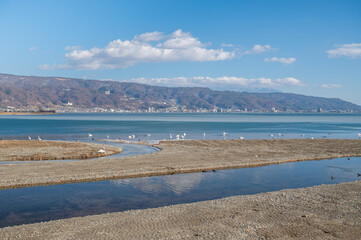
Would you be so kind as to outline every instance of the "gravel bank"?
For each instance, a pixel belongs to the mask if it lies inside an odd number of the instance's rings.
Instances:
[[[361,181],[332,185],[325,185],[309,188],[285,190],[274,192],[252,195],[231,197],[222,199],[188,204],[184,204],[152,209],[139,210],[74,218],[5,228],[0,229],[0,239],[7,239],[360,239],[361,233]]]
[[[221,169],[251,167],[289,162],[352,156],[361,156],[361,140],[310,139],[290,139],[286,140],[195,140],[173,141],[163,141],[154,146],[163,150],[146,155],[127,157],[119,159],[110,158],[98,160],[85,160],[70,162],[39,162],[19,164],[5,164],[0,166],[0,189],[66,183],[116,179],[158,175],[205,171],[215,169]]]

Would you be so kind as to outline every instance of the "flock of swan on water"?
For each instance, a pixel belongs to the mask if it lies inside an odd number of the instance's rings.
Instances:
[[[183,140],[185,139],[187,134],[185,132],[182,134],[176,134],[175,136],[175,140]],[[136,135],[133,134],[128,136],[128,140],[129,138],[130,140],[136,138]],[[228,134],[226,132],[222,132],[221,135],[224,140]],[[103,148],[98,151],[98,153],[103,154],[105,154],[106,153],[103,146]],[[275,135],[273,134],[271,134],[269,135],[271,139],[276,139]],[[170,132],[169,136],[169,140],[173,140],[173,136]],[[301,138],[303,139],[307,136],[305,134],[301,134]],[[361,133],[356,134],[361,141]],[[307,139],[314,139],[313,135],[309,135],[309,138]],[[93,137],[93,134],[89,133],[88,132],[88,137]],[[281,137],[284,135],[282,133],[278,133],[278,136]],[[42,140],[39,135],[37,138],[37,140],[41,141]],[[245,139],[244,137],[240,136],[239,139],[241,140]],[[205,140],[206,134],[206,133],[203,133],[203,137]],[[28,136],[28,140],[32,140],[31,136]],[[152,134],[147,134],[147,137],[150,137],[151,135]],[[107,135],[107,139],[109,139],[109,135]],[[324,136],[323,136],[324,139],[328,137]],[[94,138],[93,139],[94,141]]]
[[[182,134],[176,134],[174,140],[183,140],[185,139],[187,134],[185,132]],[[221,135],[224,140],[228,134],[229,133],[223,132],[222,131]],[[128,138],[129,140],[136,138],[136,135],[132,134],[134,135],[129,135]],[[275,134],[271,134],[269,135],[271,139],[276,139]],[[169,135],[169,140],[173,140],[173,136],[171,132]],[[313,134],[309,135],[308,139],[314,139]],[[307,136],[304,134],[300,134],[301,138],[305,138]],[[356,134],[361,141],[361,133]],[[37,135],[37,140],[41,141],[42,140],[39,135],[38,137]],[[284,136],[282,133],[278,133],[278,135],[279,137]],[[92,137],[94,135],[90,133],[89,132],[88,137]],[[240,136],[239,139],[241,140],[246,139],[242,136]],[[206,134],[206,133],[203,133],[203,137],[205,140]],[[31,136],[28,136],[28,140],[32,140]],[[152,134],[147,134],[147,137],[150,137],[151,135]],[[109,135],[107,135],[107,139],[109,139]],[[323,138],[328,138],[325,136],[323,136]]]

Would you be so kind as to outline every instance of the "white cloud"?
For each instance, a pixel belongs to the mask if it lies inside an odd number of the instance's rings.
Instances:
[[[63,49],[68,51],[79,50],[83,48],[80,46],[67,46]]]
[[[38,65],[38,69],[45,70],[51,70],[55,68],[55,66],[54,65],[44,64],[39,66]]]
[[[38,50],[38,47],[34,46],[35,47],[31,47],[30,46],[29,51],[33,51]]]
[[[221,46],[224,47],[234,47],[234,45],[232,44],[228,44],[222,43]]]
[[[235,51],[225,51],[222,49],[210,49],[206,48],[206,44],[202,43],[199,39],[194,37],[189,33],[184,32],[180,29],[168,35],[158,32],[145,33],[134,37],[132,40],[115,40],[111,42],[103,48],[99,48],[95,47],[88,50],[84,50],[68,48],[71,52],[65,54],[66,64],[58,65],[57,68],[81,69],[90,70],[107,69],[126,68],[134,65],[140,62],[161,62],[184,61],[198,62],[213,61],[220,61],[232,59],[236,57]]]
[[[245,78],[232,76],[212,77],[206,77],[201,76],[197,77],[186,77],[164,78],[134,78],[129,81],[134,82],[145,84],[162,86],[177,87],[208,87],[213,89],[226,90],[236,90],[242,88],[270,88],[284,86],[306,86],[303,82],[295,78],[291,77],[273,79],[267,78]]]
[[[361,43],[354,43],[350,44],[344,44],[339,47],[335,49],[328,50],[327,53],[329,58],[344,56],[348,57],[353,58],[361,57]]]
[[[275,57],[271,57],[273,58],[265,58],[264,61],[267,62],[279,62],[284,64],[287,65],[291,64],[296,61],[296,58],[288,58],[280,57],[282,58]]]
[[[155,32],[151,32],[142,34],[138,36],[135,36],[134,39],[136,41],[144,42],[159,41],[165,38],[166,37],[163,33],[156,31]]]
[[[245,52],[243,53],[246,54],[257,54],[266,52],[272,50],[274,50],[274,48],[273,48],[269,45],[261,45],[258,44],[254,45],[252,49]]]
[[[343,86],[339,84],[324,84],[319,87],[329,89],[334,88],[339,88]]]

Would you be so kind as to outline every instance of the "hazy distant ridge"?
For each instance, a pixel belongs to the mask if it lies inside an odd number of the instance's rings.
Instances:
[[[135,83],[108,81],[86,80],[70,78],[52,77],[20,76],[5,74],[0,74],[0,107],[10,106],[17,107],[58,107],[70,102],[76,107],[91,108],[97,107],[123,109],[125,110],[148,109],[148,107],[154,107],[155,109],[179,106],[189,109],[196,109],[200,108],[211,109],[215,106],[223,108],[269,110],[274,107],[281,110],[314,110],[320,107],[325,110],[348,110],[361,111],[361,106],[335,98],[327,98],[307,96],[297,94],[285,93],[255,93],[224,91],[214,91],[208,88],[176,88],[152,86]]]

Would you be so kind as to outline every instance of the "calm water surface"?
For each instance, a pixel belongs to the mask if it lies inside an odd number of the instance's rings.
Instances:
[[[229,170],[222,170],[214,172],[183,174],[118,180],[36,187],[6,190],[0,191],[0,227],[87,215],[157,207],[181,203],[187,203],[239,195],[260,193],[290,188],[297,188],[308,187],[323,184],[331,184],[359,180],[357,173],[361,173],[361,158],[354,157],[349,160],[345,158],[317,161],[310,161],[290,163],[253,168],[248,168]],[[330,180],[332,175],[334,179]]]
[[[104,113],[73,113],[71,114],[41,115],[9,116],[0,116],[0,138],[7,139],[27,139],[29,135],[35,138],[39,135],[44,139],[55,140],[89,140],[88,133],[92,133],[94,138],[99,139],[107,138],[116,139],[128,139],[128,135],[136,135],[135,141],[140,140],[154,140],[168,139],[170,132],[174,138],[178,134],[186,133],[186,139],[218,139],[222,138],[221,132],[228,132],[227,139],[237,139],[241,136],[251,139],[270,138],[271,133],[277,138],[307,138],[311,137],[318,138],[341,138],[356,139],[361,131],[361,114],[342,114],[310,113],[306,114],[286,113],[209,113],[205,114],[177,113]]]
[[[220,198],[231,196],[272,191],[288,188],[297,188],[359,180],[356,173],[361,173],[361,158],[342,158],[330,160],[300,162],[266,166],[262,167],[187,174],[120,180],[35,187],[0,191],[0,227],[102,213],[163,206],[180,203],[186,203]],[[136,135],[135,141],[141,140],[146,141],[168,139],[170,133],[173,135],[186,133],[186,139],[222,139],[222,132],[227,132],[227,139],[237,139],[241,136],[249,139],[290,138],[338,138],[357,139],[361,129],[361,114],[288,114],[284,113],[252,114],[167,114],[163,113],[149,114],[60,114],[54,115],[0,116],[0,139],[26,139],[30,136],[35,139],[38,135],[44,140],[92,141],[92,138],[99,139],[128,139],[128,135]],[[155,150],[137,145],[124,145],[123,155],[145,154]],[[92,133],[93,137],[89,138],[87,133]]]

